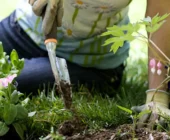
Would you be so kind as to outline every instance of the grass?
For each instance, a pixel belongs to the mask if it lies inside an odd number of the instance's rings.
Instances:
[[[27,139],[37,138],[37,139],[42,136],[45,136],[50,133],[51,126],[52,127],[57,128],[60,124],[66,120],[72,119],[73,116],[72,116],[71,112],[67,111],[68,110],[63,110],[64,105],[63,104],[62,100],[56,96],[54,98],[53,94],[53,90],[50,92],[49,92],[46,96],[44,91],[39,92],[37,95],[38,96],[34,96],[30,99],[31,98],[27,98],[24,100],[28,102],[25,102],[25,106],[28,110],[29,112],[35,114],[28,118],[27,125]]]
[[[93,93],[74,93],[73,98],[73,105],[76,111],[76,114],[68,111],[62,109],[64,106],[62,100],[58,96],[53,96],[53,92],[49,92],[46,96],[42,90],[37,96],[33,96],[25,105],[29,112],[35,112],[35,115],[29,118],[27,123],[27,139],[35,138],[44,137],[50,133],[52,127],[55,130],[57,130],[61,123],[67,120],[72,120],[75,115],[81,120],[81,122],[87,125],[90,131],[94,130],[98,130],[102,128],[114,128],[121,124],[128,123],[132,123],[129,114],[119,109],[116,105],[119,105],[129,109],[131,108],[131,106],[142,104],[144,102],[145,96],[144,91],[145,93],[146,87],[145,89],[142,82],[140,85],[133,84],[130,82],[127,83],[123,78],[122,84],[119,90],[115,91],[115,97],[111,98],[107,96],[104,97],[99,94]]]

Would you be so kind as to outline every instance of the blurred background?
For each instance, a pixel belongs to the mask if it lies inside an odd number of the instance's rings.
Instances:
[[[127,64],[126,70],[125,72],[127,76],[127,82],[128,80],[139,81],[147,81],[147,48],[146,44],[138,40],[134,40],[136,41],[131,42],[131,46],[129,54],[129,57],[126,62]],[[139,21],[144,18],[146,7],[146,0],[133,0],[131,4],[130,5],[129,16],[132,23]],[[15,8],[20,0],[0,0],[0,20],[1,20],[10,14]],[[141,33],[146,35],[145,28],[141,26],[140,31]]]

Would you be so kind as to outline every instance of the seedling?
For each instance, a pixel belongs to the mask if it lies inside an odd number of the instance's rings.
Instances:
[[[140,119],[143,115],[151,113],[151,111],[149,110],[145,110],[139,113],[133,113],[133,111],[127,108],[117,105],[118,108],[124,111],[130,115],[133,121],[133,127],[132,131],[133,129],[132,138],[135,139],[135,131],[137,124],[138,119]]]

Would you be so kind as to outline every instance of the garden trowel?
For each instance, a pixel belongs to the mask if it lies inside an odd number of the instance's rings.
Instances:
[[[55,22],[51,31],[48,35],[45,35],[45,41],[46,49],[47,49],[50,62],[52,70],[55,80],[57,88],[57,92],[62,95],[63,101],[64,99],[64,104],[66,109],[70,109],[71,108],[72,100],[72,91],[70,79],[68,70],[66,60],[62,58],[56,57],[56,52],[57,42],[56,37],[57,29],[57,25]]]

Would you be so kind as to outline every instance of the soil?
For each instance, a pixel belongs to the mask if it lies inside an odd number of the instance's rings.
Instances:
[[[133,132],[133,126],[130,124],[125,124],[118,127],[114,129],[105,129],[99,130],[96,132],[91,132],[87,131],[88,128],[77,120],[72,120],[74,121],[67,121],[62,124],[59,129],[59,133],[67,138],[65,139],[68,140],[130,140],[134,139],[139,140],[166,140],[170,139],[170,137],[164,132],[152,131],[146,128],[135,129]],[[133,135],[134,133],[134,137]]]
[[[61,88],[62,92],[62,96],[64,103],[64,105],[66,109],[70,109],[72,104],[72,90],[71,92],[72,88],[71,85],[66,81],[62,81],[64,80],[60,81]]]
[[[170,140],[170,136],[168,136],[168,134],[164,132],[152,131],[148,129],[144,128],[136,129],[133,131],[133,127],[132,124],[127,124],[121,125],[114,129],[104,129],[96,131],[97,132],[88,131],[88,127],[80,121],[78,120],[80,119],[76,118],[75,119],[70,121],[66,121],[60,126],[58,131],[61,135],[65,136],[66,140]],[[16,133],[14,128],[11,128],[8,134],[2,137],[0,137],[0,140],[10,140],[11,138],[15,140],[19,140],[20,139],[18,135]],[[134,138],[133,135],[133,134],[135,134]]]

